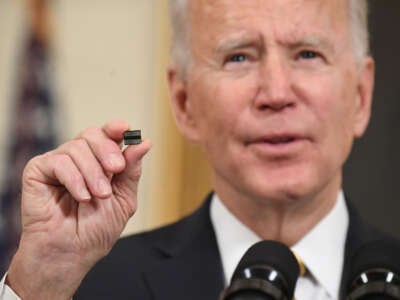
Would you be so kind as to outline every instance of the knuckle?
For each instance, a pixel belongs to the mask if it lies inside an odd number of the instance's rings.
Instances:
[[[78,138],[82,138],[94,135],[94,134],[98,134],[101,130],[101,128],[97,127],[88,127],[79,134]]]
[[[23,170],[22,176],[22,180],[24,181],[29,178],[32,171],[37,169],[43,159],[43,156],[45,155],[40,155],[32,158],[27,162]]]
[[[81,138],[71,141],[71,148],[70,146],[71,151],[74,151],[80,149],[86,149],[88,147],[88,143],[87,140],[83,139],[84,138]]]
[[[71,163],[71,158],[66,154],[59,154],[61,155],[57,155],[53,158],[55,165],[56,168],[68,168]]]
[[[39,155],[32,158],[28,160],[28,162],[26,164],[25,169],[28,168],[35,166],[38,164],[40,164],[40,162],[43,158],[44,155],[42,154],[43,155]]]
[[[82,180],[82,176],[76,168],[75,168],[71,158],[68,155],[64,154],[60,154],[62,155],[57,155],[54,159],[56,173],[61,174],[65,174],[61,177],[66,177],[66,181],[67,180],[72,184],[77,184],[81,182]]]
[[[67,143],[66,144],[66,148],[70,151],[76,149],[81,149],[87,147],[87,142],[86,140],[82,138],[77,138],[79,139],[72,140]]]
[[[69,141],[60,147],[61,153],[74,157],[75,157],[80,154],[78,153],[83,153],[89,148],[88,145],[87,141],[81,138],[78,139]]]
[[[82,175],[78,172],[69,172],[68,174],[68,178],[72,186],[77,186],[81,184],[83,180],[83,179]]]

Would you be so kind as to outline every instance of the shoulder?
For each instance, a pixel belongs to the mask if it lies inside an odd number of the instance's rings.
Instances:
[[[372,225],[362,218],[355,207],[351,202],[347,201],[347,205],[349,213],[349,226],[347,234],[345,249],[345,253],[341,286],[341,295],[344,300],[347,285],[351,280],[354,267],[353,264],[355,257],[359,255],[360,252],[369,247],[375,247],[375,245],[381,245],[388,248],[386,249],[400,249],[400,240],[394,237],[389,235]],[[392,261],[396,264],[396,260]]]
[[[379,241],[384,241],[391,244],[395,246],[400,246],[400,240],[397,238],[386,233],[380,229],[372,225],[367,221],[360,215],[355,207],[351,202],[347,201],[347,205],[349,213],[349,226],[347,236],[347,242],[354,252],[364,245],[372,242]]]

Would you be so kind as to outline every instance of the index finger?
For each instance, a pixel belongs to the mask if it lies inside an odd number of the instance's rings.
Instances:
[[[82,139],[86,141],[92,152],[106,172],[115,173],[121,172],[125,167],[125,160],[122,154],[121,147],[121,142],[123,138],[123,132],[129,128],[129,125],[126,121],[115,120],[107,123],[100,128],[88,128],[81,132],[77,139]]]
[[[123,139],[123,132],[130,129],[130,126],[128,122],[120,120],[114,120],[107,122],[102,128],[103,132],[111,139],[118,143],[121,143]]]

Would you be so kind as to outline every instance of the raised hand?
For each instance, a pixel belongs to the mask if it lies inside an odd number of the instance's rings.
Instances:
[[[23,299],[69,299],[77,288],[85,275],[98,260],[107,254],[119,236],[128,220],[136,210],[138,184],[141,173],[141,160],[151,147],[150,143],[145,141],[138,145],[129,147],[123,152],[121,151],[122,133],[130,127],[123,121],[112,121],[100,128],[93,128],[85,130],[76,138],[47,153],[32,159],[24,169],[22,195],[22,234],[19,247],[10,267],[7,282]]]

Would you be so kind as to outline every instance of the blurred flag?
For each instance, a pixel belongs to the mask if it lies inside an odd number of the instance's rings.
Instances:
[[[20,230],[20,201],[22,172],[26,163],[31,157],[44,152],[54,147],[56,137],[55,104],[52,95],[52,79],[49,50],[48,35],[48,8],[45,0],[29,0],[28,5],[29,25],[17,64],[17,81],[15,85],[16,93],[12,105],[10,130],[8,138],[10,142],[7,157],[5,163],[5,172],[3,190],[0,194],[0,275],[5,272],[19,240]]]

